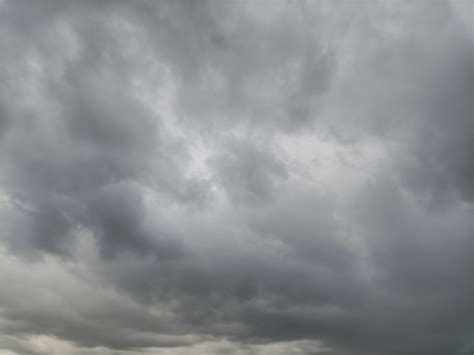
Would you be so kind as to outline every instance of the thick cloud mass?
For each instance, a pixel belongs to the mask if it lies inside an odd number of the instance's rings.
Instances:
[[[0,354],[311,354],[340,355],[460,355],[474,352],[474,4],[470,0],[436,1],[107,1],[3,0],[0,9]]]

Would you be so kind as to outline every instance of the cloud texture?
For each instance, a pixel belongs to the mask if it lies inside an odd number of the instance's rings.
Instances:
[[[474,352],[474,10],[472,1],[132,1],[0,1],[0,354],[171,354],[461,355]]]

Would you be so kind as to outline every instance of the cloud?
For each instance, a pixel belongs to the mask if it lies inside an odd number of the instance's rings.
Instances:
[[[0,3],[2,65],[0,69],[0,246],[0,349],[8,354],[182,354],[186,353],[372,355],[423,354],[460,354],[472,352],[474,327],[471,279],[474,257],[472,213],[473,37],[466,14],[469,2],[291,2],[150,2],[37,1],[21,3],[6,1]]]

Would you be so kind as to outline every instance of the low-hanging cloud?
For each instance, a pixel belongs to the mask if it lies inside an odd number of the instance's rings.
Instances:
[[[259,1],[6,1],[0,2],[0,270],[0,350],[8,354],[203,354],[452,355],[472,353],[474,346],[474,229],[473,220],[474,44],[471,2],[462,0],[405,2]]]

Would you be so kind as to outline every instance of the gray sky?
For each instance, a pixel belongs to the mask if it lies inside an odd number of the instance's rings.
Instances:
[[[474,351],[474,1],[435,1],[94,1],[2,0],[0,10],[0,354],[112,355],[163,354],[469,355]]]

